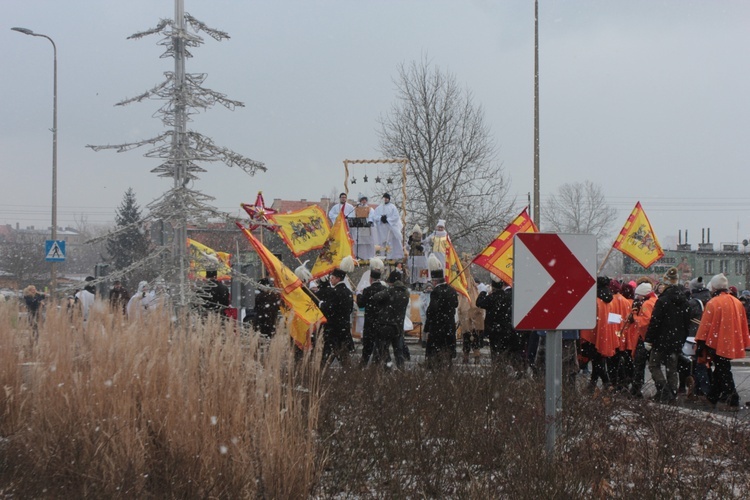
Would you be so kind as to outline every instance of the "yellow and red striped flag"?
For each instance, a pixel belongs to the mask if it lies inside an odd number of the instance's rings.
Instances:
[[[447,283],[455,289],[456,291],[470,300],[468,289],[468,280],[459,257],[449,237],[446,238],[445,259],[445,266],[444,277]]]
[[[643,267],[647,268],[664,256],[664,253],[659,243],[655,233],[640,203],[638,202],[628,218],[615,241],[613,247],[634,260]]]
[[[323,245],[315,262],[311,270],[312,275],[316,279],[332,272],[341,262],[344,257],[349,256],[353,256],[353,241],[349,233],[348,225],[342,210],[337,217],[324,244]]]
[[[324,316],[315,303],[302,288],[302,283],[298,277],[275,256],[247,229],[240,224],[236,223],[246,238],[251,244],[268,271],[275,281],[275,286],[282,290],[281,296],[287,309],[292,315],[291,321],[290,334],[298,346],[304,349],[310,347],[310,327],[317,323],[326,321]]]
[[[497,276],[511,286],[513,282],[513,238],[516,233],[531,233],[538,232],[538,229],[532,220],[528,213],[528,206],[480,253],[474,258],[472,262],[486,269],[493,274]]]

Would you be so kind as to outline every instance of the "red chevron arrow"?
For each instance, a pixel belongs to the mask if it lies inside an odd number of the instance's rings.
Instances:
[[[596,282],[591,275],[560,238],[557,234],[540,234],[529,233],[517,235],[529,251],[552,277],[554,282],[551,286],[515,327],[520,330],[543,329],[554,330],[570,313]]]

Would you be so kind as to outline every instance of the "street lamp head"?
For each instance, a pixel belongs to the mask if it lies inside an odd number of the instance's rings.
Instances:
[[[30,35],[35,35],[35,33],[31,30],[26,28],[18,27],[13,27],[12,30],[15,31],[25,34]]]

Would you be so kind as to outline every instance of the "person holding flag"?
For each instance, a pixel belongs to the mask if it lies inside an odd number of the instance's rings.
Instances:
[[[522,332],[515,332],[512,321],[512,289],[497,276],[491,274],[491,291],[482,290],[476,300],[476,306],[486,310],[484,330],[489,339],[491,358],[494,363],[499,363],[505,359],[516,369],[520,370],[525,367],[524,358],[524,350],[527,344],[528,332],[524,337]]]
[[[321,300],[319,308],[328,321],[323,330],[323,345],[322,361],[325,366],[331,357],[338,360],[344,368],[349,367],[349,357],[354,345],[351,332],[353,306],[354,302],[352,293],[344,281],[348,273],[353,272],[355,264],[351,256],[345,256],[338,267],[333,271],[328,279],[322,279],[318,295]]]
[[[435,255],[431,254],[428,259],[428,266],[430,270],[432,282],[434,286],[426,313],[426,318],[424,329],[427,335],[425,358],[428,367],[437,368],[449,366],[456,355],[456,324],[455,317],[458,306],[458,294],[445,280],[444,266]]]

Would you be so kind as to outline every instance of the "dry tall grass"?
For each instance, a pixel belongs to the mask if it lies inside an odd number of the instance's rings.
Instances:
[[[287,336],[280,334],[269,344],[260,344],[257,337],[239,334],[217,321],[200,322],[184,317],[173,323],[166,315],[153,315],[138,323],[129,323],[107,311],[93,312],[85,328],[79,319],[71,320],[64,311],[50,310],[40,329],[39,341],[32,346],[27,326],[12,306],[0,309],[0,476],[0,493],[28,497],[65,497],[304,498],[313,492],[321,464],[316,432],[321,393],[319,361],[314,359],[295,364]]]
[[[746,420],[631,400],[566,393],[556,456],[553,460],[545,454],[543,383],[486,367],[433,371],[416,368],[403,372],[333,368],[321,374],[319,356],[296,364],[283,331],[269,345],[218,324],[152,317],[139,324],[128,324],[106,312],[94,312],[87,327],[57,311],[49,312],[36,345],[29,345],[30,333],[14,309],[0,309],[0,497],[27,498],[329,498],[742,498],[750,487],[750,431]]]

